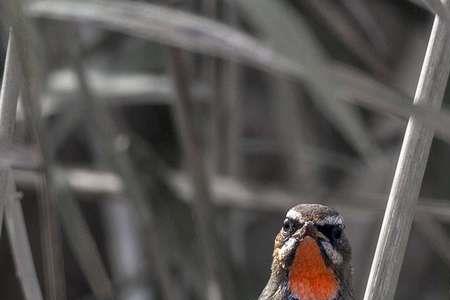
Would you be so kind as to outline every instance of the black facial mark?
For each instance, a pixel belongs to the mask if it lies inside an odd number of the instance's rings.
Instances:
[[[333,226],[331,234],[332,238],[333,239],[337,240],[341,238],[342,234],[342,228],[338,226]]]
[[[330,225],[326,224],[328,225],[323,225],[317,226],[317,229],[323,234],[330,239],[331,243],[332,242],[339,240],[341,238],[343,229],[341,226],[337,225]]]

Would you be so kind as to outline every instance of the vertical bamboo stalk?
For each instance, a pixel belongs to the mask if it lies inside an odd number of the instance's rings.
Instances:
[[[365,294],[364,300],[390,300],[394,298],[395,292],[414,215],[415,208],[420,190],[434,133],[415,117],[410,117],[404,138],[381,230]],[[414,99],[416,105],[426,106],[438,110],[442,103],[450,69],[450,45],[448,41],[448,25],[436,16],[434,22]]]

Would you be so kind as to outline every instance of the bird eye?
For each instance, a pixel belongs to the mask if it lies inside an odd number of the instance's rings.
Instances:
[[[290,219],[285,219],[283,223],[283,227],[282,227],[284,232],[289,233],[291,233],[292,232],[294,228],[294,224],[292,220]]]

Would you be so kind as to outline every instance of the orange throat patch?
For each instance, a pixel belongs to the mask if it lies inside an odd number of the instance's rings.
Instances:
[[[331,300],[336,297],[338,290],[338,283],[333,271],[333,270],[326,266],[319,247],[316,241],[312,238],[308,236],[301,241],[296,250],[295,256],[289,272],[289,286],[291,293],[299,299],[304,300]]]

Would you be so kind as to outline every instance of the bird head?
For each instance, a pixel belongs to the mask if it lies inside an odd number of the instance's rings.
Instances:
[[[351,285],[350,281],[351,273],[351,248],[344,232],[344,222],[342,216],[336,211],[326,206],[315,204],[302,204],[294,207],[288,211],[280,231],[276,236],[274,248],[271,278],[266,288],[261,295],[259,299],[270,299],[289,300],[293,299],[304,300],[330,300],[351,299]]]

